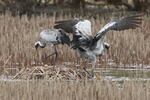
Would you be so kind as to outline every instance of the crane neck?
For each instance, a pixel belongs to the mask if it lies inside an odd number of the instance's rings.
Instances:
[[[37,43],[37,45],[38,43],[40,47],[43,48],[46,46],[46,43],[43,42],[42,44],[39,40]]]

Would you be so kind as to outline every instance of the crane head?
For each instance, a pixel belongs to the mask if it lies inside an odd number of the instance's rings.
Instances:
[[[111,47],[110,46],[108,43],[104,42],[104,45],[107,50]]]
[[[39,45],[39,41],[34,44],[34,45],[37,51],[37,47],[38,48],[40,44]]]

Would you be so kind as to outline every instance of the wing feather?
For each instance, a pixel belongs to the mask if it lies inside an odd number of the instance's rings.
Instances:
[[[54,27],[56,29],[62,29],[68,33],[73,33],[73,27],[80,21],[82,20],[77,18],[76,18],[74,19],[66,20],[60,21],[56,21]]]
[[[81,48],[87,46],[89,43],[93,38],[91,30],[91,22],[88,20],[81,19],[75,18],[77,19],[73,19],[61,21],[56,21],[55,24],[54,28],[59,29],[59,28],[64,30],[65,31],[69,33],[73,33],[73,38],[72,42],[73,44],[73,48]]]
[[[92,35],[91,30],[91,22],[87,20],[85,20],[78,22],[75,26],[74,28],[76,29],[74,30],[76,35],[79,35],[77,34],[81,35],[86,36],[84,37],[91,35]]]
[[[79,22],[75,25],[74,29],[73,38],[73,44],[74,44],[73,48],[80,48],[84,49],[88,47],[90,43],[93,38],[93,36],[91,30],[91,22],[88,20],[83,20]]]
[[[122,31],[120,30],[134,29],[140,26],[140,25],[142,21],[141,16],[143,15],[140,14],[138,15],[136,15],[123,18],[119,20],[114,21],[107,24],[100,30],[94,38],[96,39],[94,40],[99,40],[107,31],[111,30]]]

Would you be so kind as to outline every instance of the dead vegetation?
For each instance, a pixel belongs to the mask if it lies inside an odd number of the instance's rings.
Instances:
[[[36,16],[32,16],[30,19],[25,15],[20,18],[19,16],[13,17],[9,14],[11,13],[7,13],[4,15],[0,15],[0,25],[1,23],[0,32],[0,61],[1,73],[2,75],[6,68],[17,68],[18,72],[19,72],[24,68],[29,68],[37,66],[43,66],[43,64],[45,56],[53,52],[52,48],[48,46],[46,48],[42,49],[40,48],[36,51],[34,47],[34,43],[39,40],[39,33],[44,29],[48,29],[48,28],[52,29],[55,21],[57,20],[73,18],[72,17],[71,15],[63,15],[59,17],[56,17],[55,13],[51,16],[44,15]],[[149,42],[150,44],[150,38],[149,34],[150,30],[149,28],[150,26],[149,19],[145,16],[143,16],[143,19],[141,27],[137,29],[117,32],[115,31],[111,31],[106,34],[107,35],[106,42],[110,43],[111,48],[110,48],[108,52],[105,52],[105,56],[101,57],[97,62],[96,68],[97,67],[104,67],[108,68],[113,66],[109,65],[108,66],[108,61],[111,60],[116,64],[115,67],[117,67],[120,65],[141,65],[146,65],[150,64],[150,47]],[[76,68],[77,59],[77,55],[76,52],[65,45],[63,46],[61,45],[57,47],[59,53],[58,57],[57,64],[60,65],[64,62],[73,62],[73,64],[68,67],[72,68]],[[88,19],[92,22],[92,30],[95,34],[108,22],[114,18],[109,17],[106,21],[104,18],[100,17],[97,14],[97,19],[91,18]],[[46,61],[46,64],[48,64],[48,66],[52,65],[53,59],[55,57],[52,57]],[[87,18],[87,16],[83,17],[81,16],[77,16],[81,18]],[[80,61],[82,65],[82,61],[78,60]]]
[[[53,27],[55,19],[56,20],[66,19],[73,18],[69,15],[61,16],[56,19],[55,14],[51,17],[51,16],[42,15],[36,17],[34,16],[30,19],[25,15],[20,18],[19,16],[13,17],[8,13],[5,15],[1,15],[0,18],[0,25],[1,23],[0,32],[0,61],[0,65],[6,67],[12,67],[16,66],[23,67],[29,67],[37,65],[41,65],[42,62],[45,55],[54,52],[51,50],[53,49],[48,46],[47,47],[43,49],[39,49],[36,51],[34,47],[34,43],[38,40],[39,40],[39,33],[44,29],[50,28],[51,30]],[[149,64],[150,52],[150,48],[149,41],[150,43],[149,30],[150,32],[149,25],[150,27],[149,19],[144,16],[143,17],[143,21],[141,27],[137,29],[117,32],[115,31],[111,31],[107,33],[106,40],[110,45],[111,47],[109,51],[105,53],[104,59],[107,56],[106,60],[109,59],[115,60],[116,63],[123,64]],[[64,61],[71,61],[69,62],[75,61],[77,56],[76,55],[75,51],[71,49],[65,45],[66,46],[58,46],[58,50],[59,54],[58,61],[57,63],[60,63]],[[111,18],[107,19],[109,20],[103,20],[105,19],[97,17],[97,19],[90,18],[89,20],[91,20],[92,24],[92,32],[96,34],[105,24],[111,20],[113,19]],[[46,62],[53,62],[53,59],[50,59],[50,60]]]
[[[150,83],[149,81],[144,83],[143,82],[135,81],[127,81],[122,84],[118,84],[117,82],[111,83],[112,82],[96,81],[72,81],[68,82],[64,81],[48,81],[44,80],[42,81],[0,81],[0,96],[1,100],[14,100],[18,99],[31,100],[50,100],[48,99],[57,100],[149,100],[150,96],[150,90],[149,85],[150,87]]]
[[[84,71],[80,69],[75,69],[77,70],[70,68],[68,68],[62,65],[56,66],[54,66],[58,68],[53,69],[53,66],[50,66],[46,65],[44,66],[38,66],[30,68],[23,68],[20,70],[17,68],[5,68],[4,72],[3,70],[3,75],[1,75],[0,79],[7,79],[14,80],[18,79],[25,80],[33,80],[37,79],[52,80],[77,80],[86,79],[90,78]]]
[[[82,69],[77,69],[76,65],[77,61],[77,55],[75,51],[66,46],[58,46],[58,50],[59,54],[57,62],[57,69],[53,72],[52,67],[53,57],[47,60],[45,63],[49,65],[43,65],[43,60],[46,54],[52,53],[53,49],[48,46],[43,49],[38,48],[37,52],[34,47],[34,43],[39,39],[39,34],[43,29],[52,28],[55,20],[68,19],[73,17],[70,15],[67,15],[56,17],[55,13],[51,16],[43,15],[37,16],[33,16],[29,19],[25,14],[21,18],[18,16],[12,17],[8,12],[4,15],[0,15],[0,74],[1,78],[0,83],[0,100],[18,100],[22,99],[27,100],[47,100],[51,99],[55,100],[70,100],[74,99],[81,100],[142,100],[149,100],[150,96],[150,87],[149,89],[150,81],[142,82],[138,80],[136,81],[123,81],[123,85],[116,82],[106,81],[97,81],[99,80],[91,81],[87,81],[88,77]],[[106,51],[104,56],[98,60],[96,67],[112,68],[113,67],[107,63],[111,60],[117,65],[112,66],[116,68],[120,65],[150,65],[150,28],[150,20],[147,16],[143,16],[143,19],[141,27],[137,29],[117,32],[113,31],[108,32],[106,40],[110,44],[111,48],[107,53]],[[89,18],[92,23],[92,30],[95,34],[108,22],[114,18],[110,17],[107,20],[97,15],[97,19]],[[73,63],[68,67],[64,66],[62,62],[68,62]],[[74,17],[87,18],[87,16],[84,17],[80,16],[74,16]],[[41,80],[32,81],[35,79],[43,79]],[[23,80],[17,80],[21,78]],[[77,81],[71,81],[75,79]],[[82,81],[79,79],[84,79]],[[79,62],[83,62],[79,60]]]

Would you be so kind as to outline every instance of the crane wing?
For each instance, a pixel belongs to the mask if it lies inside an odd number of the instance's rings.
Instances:
[[[73,32],[74,30],[73,37],[73,41],[72,41],[74,45],[73,48],[80,48],[84,49],[90,46],[88,45],[91,44],[92,39],[93,41],[93,36],[91,30],[91,22],[88,20],[81,20],[83,21],[79,21],[74,27]]]
[[[91,39],[93,39],[92,33],[91,30],[91,22],[89,20],[77,19],[73,19],[71,20],[58,21],[54,23],[57,24],[53,27],[57,29],[60,28],[67,32],[72,33],[73,33],[73,38],[72,43],[74,44],[73,48],[83,47],[88,45]]]
[[[91,31],[91,22],[89,20],[85,20],[76,18],[74,19],[60,21],[56,21],[54,27],[56,29],[62,29],[67,32],[69,33],[73,33],[74,35],[74,32],[78,30],[79,31],[83,34],[86,35],[91,35],[92,34]]]
[[[64,20],[60,21],[56,21],[54,27],[56,29],[62,29],[68,33],[73,33],[73,27],[82,19],[74,18],[76,19]]]
[[[105,25],[97,34],[94,38],[97,42],[101,37],[105,35],[107,31],[111,30],[122,31],[120,30],[134,29],[138,27],[140,26],[138,25],[140,25],[142,21],[141,16],[143,15],[139,14],[141,15],[136,15],[128,17],[123,18],[119,20],[113,21]]]

